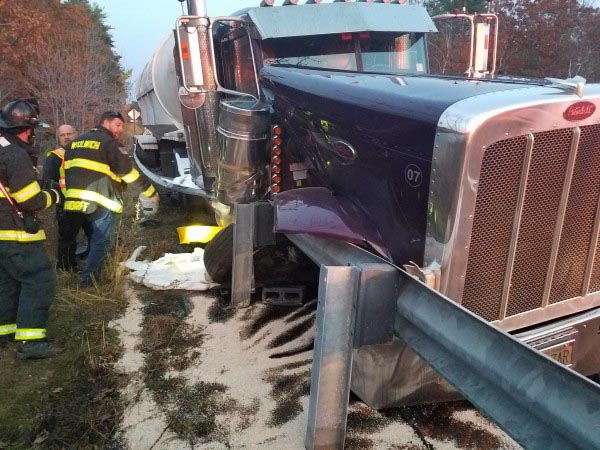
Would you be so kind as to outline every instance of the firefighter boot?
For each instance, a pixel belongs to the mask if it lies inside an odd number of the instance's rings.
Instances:
[[[42,359],[51,357],[63,351],[63,349],[58,344],[44,340],[34,340],[20,343],[17,352],[17,360],[38,359]]]

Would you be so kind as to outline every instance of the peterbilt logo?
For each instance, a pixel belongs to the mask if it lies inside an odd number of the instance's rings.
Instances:
[[[573,121],[578,121],[583,120],[591,116],[596,111],[596,107],[593,103],[589,102],[578,102],[571,105],[564,111],[563,116],[566,120]]]

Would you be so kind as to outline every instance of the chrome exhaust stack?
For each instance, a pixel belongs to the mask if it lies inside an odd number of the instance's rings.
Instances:
[[[185,131],[189,145],[187,150],[190,162],[190,169],[192,177],[195,183],[203,187],[207,192],[211,192],[217,175],[218,152],[217,131],[218,107],[220,96],[215,82],[211,46],[210,24],[208,19],[205,0],[187,0],[188,16],[180,17],[177,24],[180,67],[183,85],[180,89],[179,96],[185,123],[195,125],[185,127]]]
[[[191,16],[196,16],[205,18],[207,17],[206,4],[206,0],[187,0],[187,4],[188,14]]]

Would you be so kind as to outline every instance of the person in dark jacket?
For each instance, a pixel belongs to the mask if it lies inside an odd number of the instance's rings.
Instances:
[[[35,211],[45,209],[61,201],[57,190],[42,190],[37,182],[33,162],[30,156],[35,126],[39,123],[37,102],[22,99],[8,103],[0,113],[0,180],[7,195],[0,191],[0,340],[5,342],[14,338],[19,343],[17,354],[18,359],[37,359],[50,357],[62,350],[57,344],[46,340],[46,326],[49,308],[53,299],[56,283],[55,273],[44,246],[45,234],[34,218]]]
[[[79,283],[81,287],[92,285],[97,278],[102,265],[111,246],[118,219],[123,210],[122,191],[122,183],[134,184],[141,188],[141,195],[157,204],[159,199],[154,187],[133,167],[132,161],[126,149],[118,140],[123,133],[125,120],[120,113],[110,111],[102,114],[98,126],[80,136],[65,148],[64,172],[66,188],[64,208],[69,219],[76,223],[86,221],[92,224],[92,233],[86,265],[81,275]]]
[[[77,270],[77,258],[76,254],[77,244],[77,236],[79,232],[78,224],[74,223],[68,219],[66,213],[60,204],[56,209],[56,214],[58,233],[58,240],[56,262],[57,268],[62,270],[73,271]],[[59,186],[62,193],[65,188],[65,182],[60,173],[64,158],[64,148],[74,140],[77,136],[76,130],[70,125],[66,124],[61,124],[58,129],[57,135],[59,146],[58,148],[48,151],[44,165],[43,175],[44,185],[47,187]],[[92,231],[91,226],[88,222],[84,222],[82,226],[89,245]]]

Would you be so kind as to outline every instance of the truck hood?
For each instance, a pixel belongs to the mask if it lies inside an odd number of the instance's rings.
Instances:
[[[429,123],[436,124],[444,111],[451,105],[466,98],[501,91],[536,89],[543,83],[525,81],[516,85],[514,80],[482,80],[444,77],[407,75],[403,76],[382,74],[348,72],[328,70],[303,69],[293,66],[267,66],[262,69],[261,75],[263,86],[278,85],[279,90],[287,88],[306,92],[305,105],[313,104],[315,98],[343,103],[368,110]],[[302,100],[295,99],[296,104],[302,108]]]

